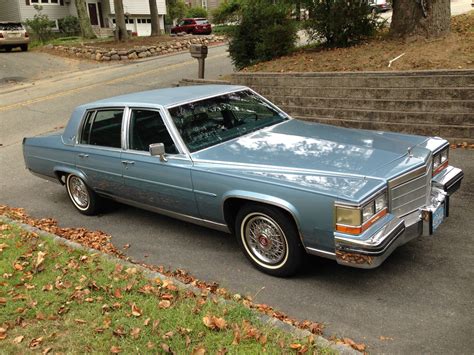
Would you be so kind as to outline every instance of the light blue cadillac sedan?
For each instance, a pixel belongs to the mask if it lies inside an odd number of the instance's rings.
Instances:
[[[234,234],[243,252],[254,266],[270,275],[287,276],[297,271],[307,253],[336,260],[340,264],[362,268],[376,268],[399,246],[420,235],[431,235],[448,215],[450,196],[460,187],[463,171],[449,165],[449,144],[444,139],[374,131],[349,129],[301,121],[292,118],[270,102],[249,88],[240,86],[210,85],[162,89],[120,96],[83,105],[75,109],[64,132],[23,139],[23,150],[26,167],[33,173],[65,185],[71,202],[79,212],[88,215],[97,214],[104,197],[194,223]]]

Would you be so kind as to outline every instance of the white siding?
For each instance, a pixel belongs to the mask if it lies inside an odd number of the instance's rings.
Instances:
[[[0,0],[0,21],[7,21],[18,22],[22,21],[19,8],[18,0]]]
[[[141,15],[150,14],[149,4],[149,0],[123,0],[124,12],[133,15]],[[165,0],[156,0],[158,8],[158,14],[166,14],[166,4]],[[115,13],[113,0],[110,0],[110,6],[112,15]]]
[[[54,20],[60,19],[65,17],[71,14],[70,9],[68,4],[65,4],[62,6],[58,4],[37,4],[43,7],[42,13],[48,15],[49,19]],[[37,12],[34,8],[34,4],[26,5],[26,0],[18,0],[20,7],[20,11],[22,20],[28,19],[32,19]]]

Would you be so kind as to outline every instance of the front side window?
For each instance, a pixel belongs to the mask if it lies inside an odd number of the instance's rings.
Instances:
[[[149,145],[156,143],[163,143],[165,147],[165,152],[169,154],[177,154],[178,151],[165,125],[159,112],[150,110],[138,109],[133,109],[130,118],[129,143],[129,149],[140,151],[149,151]]]
[[[104,110],[92,111],[87,114],[82,129],[80,143],[85,144],[93,145],[116,148],[121,148],[121,132],[123,109],[112,109],[108,110]]]
[[[171,108],[169,110],[175,124],[190,152],[194,152],[211,146],[249,133],[284,121],[288,119],[288,117],[250,91],[239,91]]]

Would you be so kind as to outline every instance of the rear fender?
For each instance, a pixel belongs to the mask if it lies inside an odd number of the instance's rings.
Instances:
[[[81,171],[75,168],[64,166],[55,166],[53,170],[59,181],[63,186],[65,183],[60,177],[66,173],[66,175],[73,174],[79,177],[87,184],[88,184],[88,180],[86,175]]]

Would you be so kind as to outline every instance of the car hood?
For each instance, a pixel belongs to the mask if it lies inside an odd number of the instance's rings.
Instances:
[[[357,195],[365,195],[385,184],[387,179],[424,164],[431,151],[426,143],[429,139],[425,137],[384,132],[350,129],[295,120],[290,120],[285,122],[217,145],[192,154],[192,158],[198,164],[213,164],[215,169],[217,164],[226,169],[240,170],[241,174],[251,175],[261,178],[283,181],[296,185],[320,189],[325,183],[329,191],[339,189],[339,196],[353,198]]]

